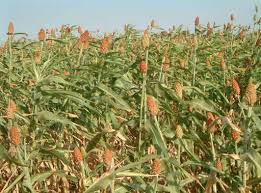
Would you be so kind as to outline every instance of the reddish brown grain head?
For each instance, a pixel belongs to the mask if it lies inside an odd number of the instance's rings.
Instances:
[[[11,35],[14,33],[14,26],[12,22],[10,22],[8,26],[8,34]]]
[[[232,83],[232,87],[233,93],[234,95],[239,96],[240,94],[240,87],[238,82],[234,79],[233,78],[231,85]]]
[[[213,112],[207,112],[207,128],[209,133],[214,133],[217,129],[214,123],[215,119],[216,119],[212,113]]]
[[[148,67],[147,63],[143,60],[142,60],[139,66],[140,70],[141,73],[146,74],[148,69]]]
[[[260,46],[261,44],[261,38],[259,38],[256,42],[256,46]]]
[[[247,103],[251,106],[254,106],[255,102],[256,104],[257,98],[256,85],[254,84],[253,83],[251,78],[250,77],[246,90],[246,99]]]
[[[76,147],[75,148],[73,152],[73,157],[75,161],[75,162],[79,163],[79,162],[83,161],[83,156],[81,152],[80,148]]]
[[[91,36],[89,32],[88,31],[84,31],[86,32],[81,33],[78,43],[78,47],[81,48],[87,49],[89,46],[89,40]]]
[[[11,127],[9,131],[10,133],[9,132],[11,141],[14,145],[19,145],[20,143],[20,134],[18,128],[13,126],[14,127]]]
[[[154,159],[151,165],[152,173],[152,174],[157,175],[159,175],[161,171],[161,160],[159,158],[155,158],[157,159]]]
[[[239,141],[240,139],[240,132],[234,129],[232,129],[231,132],[231,137],[233,141]]]
[[[223,164],[221,160],[219,159],[217,159],[215,165],[218,170],[222,171],[223,169]]]
[[[102,42],[100,48],[100,52],[102,53],[106,53],[108,51],[110,44],[110,38],[108,37],[104,37],[102,40]]]
[[[8,103],[7,112],[6,117],[9,119],[13,119],[16,111],[17,110],[16,105],[16,104],[11,98]]]
[[[103,160],[104,162],[107,166],[111,166],[113,158],[113,151],[110,149],[105,149],[103,156]]]
[[[44,41],[45,39],[46,34],[44,29],[40,29],[40,31],[38,33],[38,40],[40,41]]]
[[[84,31],[86,32],[81,33],[80,37],[80,41],[81,43],[85,43],[85,42],[89,41],[90,35],[91,34],[87,31]]]
[[[195,21],[195,26],[198,27],[200,23],[200,21],[199,16],[196,16]]]
[[[147,104],[149,112],[152,117],[156,116],[158,114],[159,110],[158,106],[153,96],[147,96]]]

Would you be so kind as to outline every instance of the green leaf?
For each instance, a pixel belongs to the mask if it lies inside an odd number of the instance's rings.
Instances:
[[[129,112],[131,111],[131,109],[127,102],[123,100],[120,96],[111,89],[109,88],[105,85],[101,83],[98,86],[99,89],[103,91],[107,94],[115,99],[121,106],[120,105],[121,109],[125,110]]]
[[[31,177],[32,184],[36,182],[40,182],[45,180],[45,179],[49,177],[54,173],[52,172],[43,172],[45,173],[40,173],[35,175]]]
[[[36,115],[37,115],[39,120],[41,121],[42,120],[46,120],[50,121],[59,122],[65,125],[70,125],[74,127],[75,127],[75,124],[73,122],[66,118],[60,116],[51,112],[47,111],[42,111],[35,114]]]
[[[261,177],[261,156],[256,150],[251,148],[251,149],[248,150],[246,154],[247,157],[252,161],[256,168],[256,172],[258,177]]]
[[[0,160],[6,158],[7,154],[7,152],[4,146],[0,144]]]

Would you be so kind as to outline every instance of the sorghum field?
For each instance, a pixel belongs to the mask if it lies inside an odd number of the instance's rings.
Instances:
[[[251,27],[237,25],[233,15],[229,18],[229,22],[221,26],[201,24],[199,16],[195,20],[195,32],[190,32],[180,27],[165,31],[153,22],[143,32],[126,25],[123,33],[107,33],[100,37],[77,26],[63,26],[57,30],[40,29],[36,40],[27,39],[24,33],[16,33],[15,26],[11,21],[7,29],[7,40],[2,45],[0,52],[0,187],[1,193],[14,192],[63,192],[100,192],[104,193],[145,192],[219,193],[224,192],[261,193],[261,25],[261,21],[256,12]]]

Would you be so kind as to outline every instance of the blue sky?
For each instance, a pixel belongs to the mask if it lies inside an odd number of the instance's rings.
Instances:
[[[202,23],[204,23],[216,21],[217,25],[228,21],[231,13],[235,15],[237,23],[250,25],[252,21],[252,17],[254,13],[254,3],[261,4],[261,0],[131,0],[127,1],[121,0],[49,0],[2,0],[0,10],[0,39],[4,39],[9,21],[13,21],[16,32],[27,32],[32,36],[36,35],[39,28],[46,28],[57,27],[63,24],[71,24],[80,25],[91,31],[99,29],[102,31],[108,31],[121,30],[126,23],[134,24],[139,29],[144,29],[152,18],[163,27],[167,29],[173,25],[178,25],[183,24],[190,29],[194,24],[194,18],[198,15]]]

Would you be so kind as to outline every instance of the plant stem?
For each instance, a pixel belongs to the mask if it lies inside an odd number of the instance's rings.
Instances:
[[[216,160],[216,155],[214,146],[213,137],[213,133],[210,133],[211,146],[212,150],[213,162],[214,164]],[[217,193],[217,189],[216,184],[215,182],[213,185],[213,192],[216,193]],[[216,175],[215,173],[214,175]]]
[[[146,123],[147,115],[147,111],[146,94],[146,83],[147,75],[148,74],[144,73],[143,76],[142,91],[140,107],[140,113],[139,130],[139,136],[138,149],[139,153],[141,149],[141,139],[142,135],[141,137],[142,129],[145,127]],[[145,61],[148,66],[148,48],[146,51],[146,57]],[[142,126],[143,116],[144,118],[144,123],[142,128]]]

